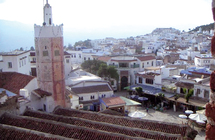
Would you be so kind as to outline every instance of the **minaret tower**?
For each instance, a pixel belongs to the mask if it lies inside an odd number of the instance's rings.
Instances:
[[[52,22],[52,9],[50,5],[47,0],[46,0],[46,4],[44,6],[44,21],[42,26],[36,25],[34,25],[35,37],[35,46],[36,52],[37,66],[37,78],[40,89],[51,93],[54,101],[54,106],[48,108],[53,108],[58,105],[65,107],[65,87],[64,66],[64,59],[63,54],[64,56],[63,45],[63,25],[55,26]]]

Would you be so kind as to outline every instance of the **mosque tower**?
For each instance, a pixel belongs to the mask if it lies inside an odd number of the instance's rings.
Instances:
[[[46,0],[46,4],[44,6],[44,21],[42,26],[38,25],[34,25],[35,39],[35,46],[37,63],[36,68],[37,66],[37,76],[38,84],[41,90],[51,93],[54,101],[54,106],[60,105],[64,107],[65,107],[65,86],[64,65],[64,59],[63,54],[64,56],[63,45],[63,25],[53,25],[52,12],[52,8],[48,2],[48,0]]]

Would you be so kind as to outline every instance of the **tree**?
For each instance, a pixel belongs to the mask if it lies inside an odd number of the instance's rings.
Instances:
[[[86,60],[88,61],[84,61],[81,65],[82,69],[88,72],[98,75],[98,71],[101,64],[106,64],[104,62],[97,60]]]
[[[135,90],[139,96],[142,96],[143,91],[142,87],[136,87]]]
[[[101,63],[98,71],[98,75],[101,77],[107,78],[108,81],[112,80],[110,79],[112,78],[118,81],[119,77],[117,70],[114,66],[107,66],[107,64],[105,63],[102,64]]]
[[[116,68],[113,66],[108,66],[108,77],[111,78],[112,78],[118,81],[119,79],[119,75]]]
[[[187,93],[187,89],[185,88],[183,88],[183,93],[186,94]]]
[[[69,48],[67,49],[72,50],[72,48],[73,48],[71,44],[69,42],[68,47]]]
[[[188,103],[190,98],[193,94],[194,90],[192,89],[190,89],[188,93],[185,94],[185,98],[187,103]]]
[[[30,49],[31,51],[35,51],[34,47],[32,45]]]
[[[24,51],[23,46],[22,48],[21,46],[20,51]]]

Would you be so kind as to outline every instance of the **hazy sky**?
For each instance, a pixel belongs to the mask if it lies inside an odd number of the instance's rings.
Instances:
[[[53,20],[54,25],[64,23],[64,31],[79,32],[83,34],[86,32],[87,36],[90,33],[103,33],[106,35],[120,37],[128,36],[132,36],[139,35],[149,33],[153,30],[158,27],[172,27],[177,29],[182,30],[188,31],[189,28],[193,28],[197,26],[202,25],[208,24],[213,22],[211,7],[211,0],[49,0],[50,5],[52,6]],[[42,25],[43,21],[43,0],[0,0],[0,19],[16,21],[29,24],[37,24]],[[46,0],[44,0],[45,4]]]

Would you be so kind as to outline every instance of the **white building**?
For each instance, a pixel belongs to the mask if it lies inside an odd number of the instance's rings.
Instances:
[[[108,82],[104,81],[83,81],[81,82],[76,84],[68,87],[67,89],[69,89],[74,93],[72,94],[79,97],[79,103],[80,105],[83,104],[83,108],[84,110],[88,110],[99,111],[100,109],[99,98],[105,98],[113,96],[113,90],[111,86]],[[79,107],[81,106],[77,106],[75,107]]]
[[[202,98],[208,101],[209,101],[210,89],[210,77],[203,79],[199,81],[195,84],[194,85],[194,96],[197,97]]]
[[[211,66],[209,65],[214,65],[215,63],[215,62],[214,58],[209,55],[203,54],[199,55],[201,56],[195,56],[194,60],[195,66],[200,67],[205,67],[209,68]]]
[[[29,55],[30,57],[30,51],[14,51],[10,52],[0,53],[0,71],[3,72],[16,72],[28,75],[31,75],[31,71],[30,60]]]
[[[143,56],[139,55],[141,56],[115,56],[109,57],[111,56],[106,56],[98,57],[98,61],[99,60],[106,62],[108,66],[113,66],[117,69],[119,76],[119,78],[118,89],[121,90],[130,85],[135,84],[135,74],[140,71],[143,71],[144,69],[145,68],[153,66],[156,66],[156,61],[155,56],[151,56],[147,55]]]

